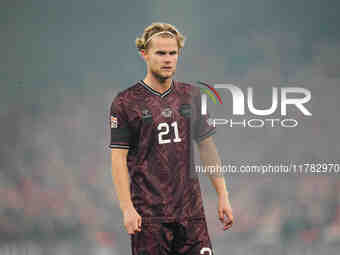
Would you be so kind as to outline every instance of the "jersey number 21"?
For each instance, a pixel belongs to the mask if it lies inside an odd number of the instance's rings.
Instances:
[[[157,127],[157,130],[161,132],[158,133],[158,140],[159,144],[166,144],[171,142],[171,139],[165,139],[164,136],[165,136],[169,133],[170,129],[170,127],[168,123],[166,122],[161,122],[163,123],[159,123]],[[175,143],[180,142],[182,141],[180,137],[179,136],[178,126],[177,121],[175,121],[170,124],[173,129],[174,129],[174,133],[175,137],[172,141]]]

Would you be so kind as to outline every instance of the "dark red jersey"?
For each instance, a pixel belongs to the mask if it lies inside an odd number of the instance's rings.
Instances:
[[[143,221],[158,222],[164,222],[192,218],[200,218],[204,217],[203,205],[198,177],[193,175],[193,141],[199,142],[205,138],[215,133],[215,128],[207,123],[207,115],[201,115],[201,102],[200,91],[198,87],[176,81],[173,81],[170,88],[162,94],[154,90],[142,81],[119,93],[112,103],[110,113],[111,135],[110,148],[117,148],[128,149],[127,165],[130,177],[130,185],[132,200],[137,211],[142,217]]]

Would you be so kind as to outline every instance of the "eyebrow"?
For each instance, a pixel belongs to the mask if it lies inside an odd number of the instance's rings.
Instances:
[[[156,53],[166,54],[165,53],[167,52],[163,50],[157,50]],[[176,53],[177,53],[177,50],[173,50],[168,52],[171,54]]]

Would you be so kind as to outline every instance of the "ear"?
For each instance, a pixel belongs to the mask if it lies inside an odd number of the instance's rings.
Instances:
[[[145,62],[147,59],[147,51],[143,49],[139,51],[140,56],[144,59]]]

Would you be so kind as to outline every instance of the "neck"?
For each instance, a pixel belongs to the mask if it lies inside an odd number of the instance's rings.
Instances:
[[[145,78],[144,77],[144,82],[157,92],[162,93],[169,89],[171,87],[172,79],[170,78],[163,80],[161,80],[153,76],[154,75],[147,74]]]

